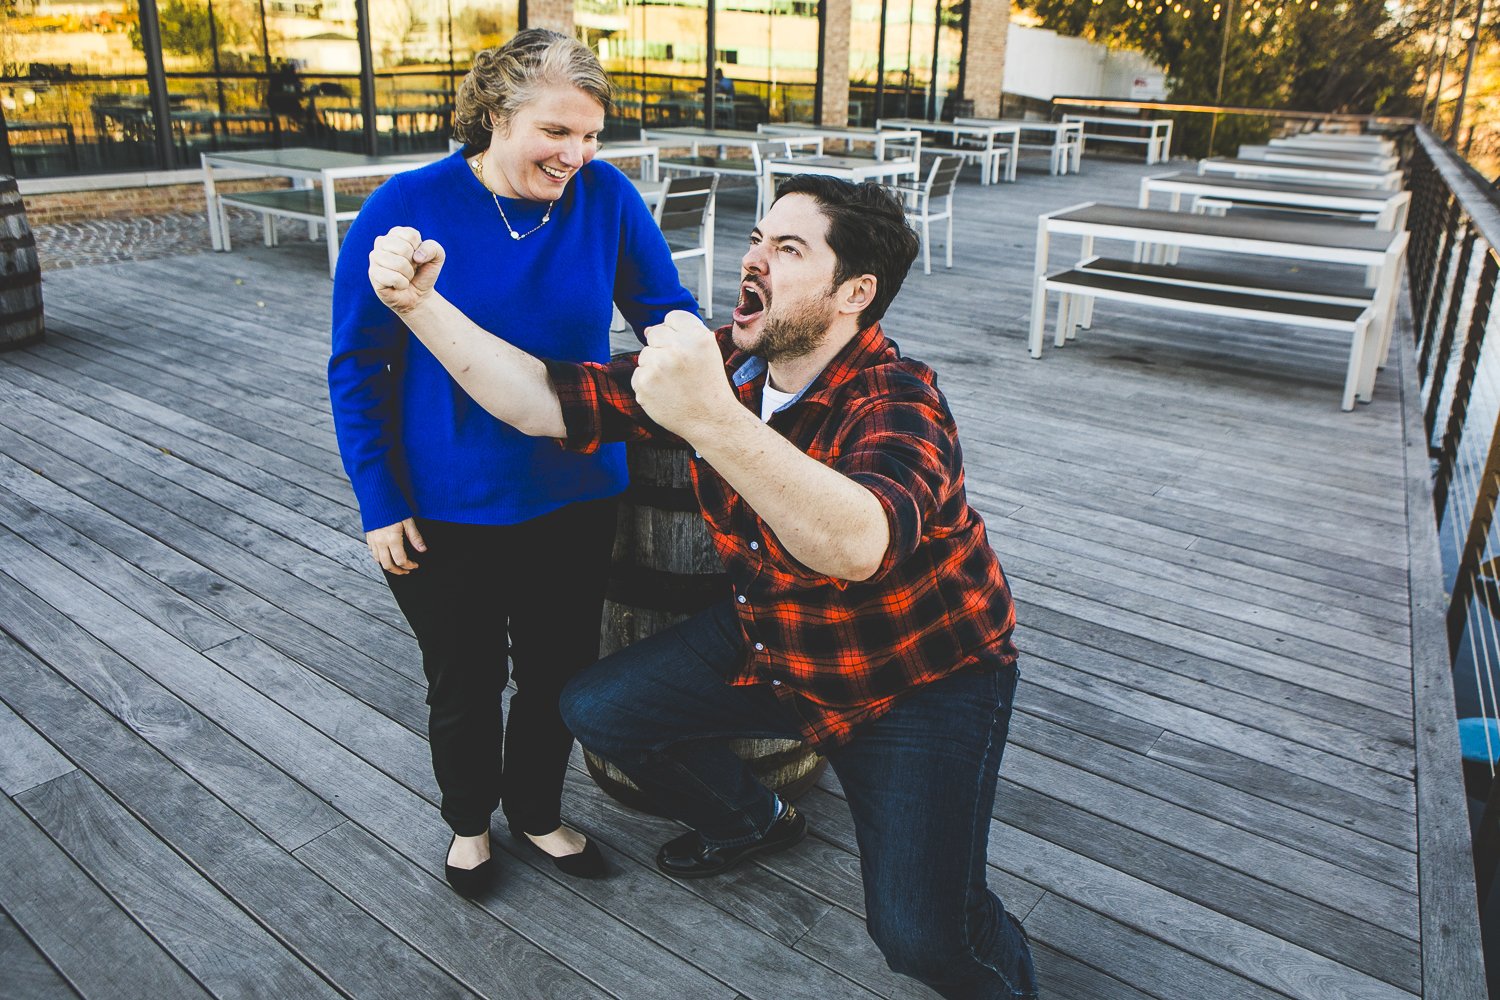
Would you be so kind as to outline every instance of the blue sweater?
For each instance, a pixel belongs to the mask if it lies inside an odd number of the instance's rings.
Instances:
[[[393,226],[409,226],[444,245],[447,257],[435,288],[482,328],[537,356],[578,362],[608,360],[612,301],[639,334],[674,309],[698,309],[679,279],[666,242],[631,182],[608,162],[591,162],[569,182],[547,225],[522,240],[511,239],[488,190],[475,178],[460,152],[392,178],[371,195],[348,232],[335,274],[329,390],[340,451],[360,506],[364,531],[395,524],[410,516],[473,524],[515,524],[547,513],[567,503],[616,495],[627,483],[623,453],[618,445],[591,457],[566,452],[553,440],[526,437],[482,410],[374,294],[367,276],[369,247]],[[547,206],[522,200],[501,199],[514,231],[525,233],[539,222]]]

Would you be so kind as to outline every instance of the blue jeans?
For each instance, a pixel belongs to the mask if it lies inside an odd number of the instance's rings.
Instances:
[[[853,740],[826,753],[847,794],[861,857],[868,931],[894,971],[916,978],[948,998],[1034,998],[1037,989],[1030,951],[1020,926],[986,885],[986,846],[994,796],[1016,681],[1015,670],[957,673],[908,695],[888,714],[859,726]],[[694,827],[709,843],[727,847],[758,839],[774,821],[775,797],[720,740],[727,737],[800,738],[795,716],[765,685],[731,686],[723,678],[742,661],[743,639],[732,606],[726,602],[609,657],[575,677],[562,692],[562,715],[580,742],[624,771],[668,813]]]

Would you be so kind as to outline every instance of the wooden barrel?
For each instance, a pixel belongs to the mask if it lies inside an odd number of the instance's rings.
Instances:
[[[44,330],[40,268],[33,235],[29,227],[16,181],[13,177],[0,175],[0,350],[20,348],[40,341]]]
[[[609,655],[726,599],[731,593],[728,577],[712,545],[691,485],[690,453],[683,448],[631,443],[627,452],[631,484],[621,501],[611,573],[602,620],[601,656]],[[801,741],[748,739],[728,741],[762,782],[786,798],[795,798],[814,784],[825,761]],[[602,789],[626,805],[652,813],[658,812],[630,779],[608,762],[585,749],[584,757],[588,770]]]

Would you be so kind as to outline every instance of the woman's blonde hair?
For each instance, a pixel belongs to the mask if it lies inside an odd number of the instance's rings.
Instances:
[[[487,145],[495,128],[505,132],[516,113],[543,90],[555,86],[573,86],[598,100],[607,113],[613,98],[609,81],[594,52],[572,37],[546,29],[529,29],[521,31],[499,48],[485,50],[476,55],[471,69],[459,86],[454,115],[454,135],[468,145]]]

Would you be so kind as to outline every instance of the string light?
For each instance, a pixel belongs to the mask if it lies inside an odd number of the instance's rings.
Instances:
[[[1142,18],[1151,16],[1162,17],[1178,16],[1186,21],[1197,15],[1218,22],[1226,17],[1222,0],[1125,0],[1124,7]],[[1286,19],[1294,5],[1307,11],[1318,11],[1323,0],[1245,0],[1240,12],[1240,22],[1254,32],[1268,31],[1279,34],[1283,29],[1282,21]],[[1101,6],[1105,0],[1091,0],[1091,6]]]

